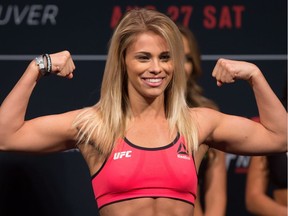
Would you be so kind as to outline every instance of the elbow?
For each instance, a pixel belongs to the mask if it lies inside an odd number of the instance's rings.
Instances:
[[[245,200],[245,204],[247,211],[252,212],[253,212],[253,208],[252,210],[253,206],[254,205],[250,205],[252,204],[246,199]]]
[[[270,149],[271,153],[283,153],[287,152],[288,148],[287,141],[287,132],[284,133],[279,134],[277,134],[270,140],[269,141],[270,145],[272,143],[274,143],[274,145],[271,145],[272,149]]]
[[[255,211],[253,205],[250,204],[246,202],[246,210],[251,213],[254,214]]]
[[[283,151],[281,152],[288,152],[287,146],[287,142],[285,142],[283,146]]]
[[[14,142],[15,144],[15,137],[17,137],[17,131],[16,129],[12,129],[6,126],[6,128],[1,122],[0,124],[0,151],[11,151],[15,150],[14,147],[15,147]]]
[[[4,138],[3,140],[0,134],[0,151],[8,151],[9,150],[7,146],[4,141]]]
[[[8,144],[9,142],[7,139],[7,135],[6,137],[5,133],[1,132],[3,133],[0,132],[0,151],[9,151],[11,147],[12,146]]]
[[[0,131],[0,151],[4,151],[5,149],[5,144],[4,146],[5,141],[4,143],[4,137],[2,133]]]
[[[282,139],[282,152],[287,152],[288,147],[287,136],[287,123],[284,129],[281,137],[282,137],[281,141]]]
[[[248,193],[248,195],[246,192],[245,201],[245,205],[248,212],[253,213],[255,212],[255,203],[253,201],[255,198],[253,195]]]
[[[3,124],[0,120],[0,151],[5,151],[6,149],[6,141],[5,141],[7,136],[6,133],[7,135],[5,128],[5,124]]]
[[[0,152],[5,151],[7,151],[7,148],[5,147],[6,146],[1,143],[3,142],[0,142]]]
[[[284,133],[286,134],[282,135],[282,137],[279,141],[280,145],[279,144],[280,148],[279,146],[280,153],[287,152],[288,148],[287,141],[287,133]]]

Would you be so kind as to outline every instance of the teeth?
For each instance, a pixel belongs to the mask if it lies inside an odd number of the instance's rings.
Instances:
[[[156,78],[158,79],[146,79],[147,81],[153,83],[159,82],[163,79],[159,78]]]

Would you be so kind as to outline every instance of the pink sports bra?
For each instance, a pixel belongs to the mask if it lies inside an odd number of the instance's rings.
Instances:
[[[135,198],[148,197],[163,197],[181,200],[189,203],[193,205],[196,197],[197,185],[197,175],[195,165],[194,158],[188,155],[186,146],[183,137],[178,134],[174,141],[166,146],[155,148],[146,148],[135,145],[130,142],[126,138],[120,139],[112,153],[105,162],[97,173],[92,176],[92,184],[96,200],[99,208],[112,203]]]

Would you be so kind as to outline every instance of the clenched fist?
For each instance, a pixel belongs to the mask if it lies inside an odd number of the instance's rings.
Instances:
[[[220,58],[217,62],[213,70],[212,75],[212,76],[216,78],[218,86],[222,86],[223,83],[234,83],[236,79],[248,80],[249,81],[254,76],[260,73],[262,73],[261,72],[257,66],[251,63],[243,61],[239,61],[226,59]]]
[[[75,70],[75,66],[73,60],[69,51],[61,51],[61,52],[50,54],[52,66],[52,71],[50,72],[59,76],[66,77],[70,79],[73,78],[73,71]]]

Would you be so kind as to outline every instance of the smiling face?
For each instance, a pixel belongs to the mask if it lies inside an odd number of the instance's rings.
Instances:
[[[172,78],[173,72],[173,66],[172,61],[167,43],[163,38],[156,34],[150,31],[143,33],[139,34],[135,40],[127,50],[125,60],[126,67],[128,79],[127,83],[128,85],[128,93],[130,97],[133,95],[142,97],[147,98],[155,98],[159,96],[164,96],[164,92]]]

